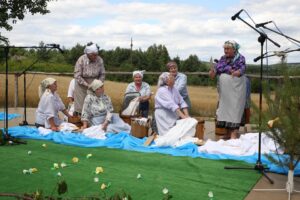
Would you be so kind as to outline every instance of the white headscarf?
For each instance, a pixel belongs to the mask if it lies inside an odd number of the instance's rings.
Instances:
[[[92,83],[88,86],[88,89],[93,92],[95,92],[95,90],[96,90],[104,85],[102,81],[97,79],[94,79]]]
[[[164,72],[159,76],[158,83],[158,87],[160,87],[166,85],[166,83],[170,74],[169,72]]]
[[[134,79],[135,75],[139,74],[141,77],[142,79],[143,77],[143,73],[144,75],[145,70],[140,70],[142,71],[137,70],[135,71],[133,71],[133,77]]]
[[[52,83],[56,82],[56,79],[50,77],[48,78],[47,78],[42,81],[41,82],[38,89],[39,98],[42,96],[48,87],[48,86],[54,84]]]
[[[88,45],[85,47],[84,52],[85,54],[98,53],[98,48],[96,44],[92,44],[90,45],[88,47]]]

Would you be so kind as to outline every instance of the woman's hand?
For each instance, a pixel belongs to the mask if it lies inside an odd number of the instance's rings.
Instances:
[[[107,130],[108,124],[109,124],[107,120],[102,124],[102,128],[105,132]]]
[[[56,132],[60,131],[59,127],[53,126],[51,126],[51,130]]]
[[[241,74],[240,70],[237,70],[233,71],[232,69],[231,74],[233,76],[240,77],[241,75]]]

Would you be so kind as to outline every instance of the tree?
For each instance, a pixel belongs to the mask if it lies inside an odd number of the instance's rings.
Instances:
[[[5,0],[1,0],[0,3],[0,28],[4,28],[9,31],[13,29],[11,23],[15,24],[18,20],[23,20],[25,16],[25,14],[29,12],[33,15],[39,13],[43,15],[48,13],[50,12],[47,8],[47,3],[54,0]]]

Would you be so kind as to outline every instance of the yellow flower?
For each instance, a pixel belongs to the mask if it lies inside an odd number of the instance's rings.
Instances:
[[[72,160],[73,163],[78,163],[79,161],[80,160],[76,157],[73,157]]]
[[[30,168],[29,171],[30,173],[34,173],[38,171],[37,168]]]
[[[46,143],[42,144],[42,147],[46,148],[48,146],[45,144]]]
[[[87,154],[86,158],[88,158],[92,157],[92,154]]]
[[[106,184],[102,183],[101,188],[102,190],[106,189],[107,185],[106,187]]]
[[[105,172],[104,171],[102,167],[101,167],[96,167],[95,173],[97,174]]]

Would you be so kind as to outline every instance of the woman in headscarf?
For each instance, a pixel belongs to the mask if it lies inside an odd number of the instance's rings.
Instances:
[[[63,122],[59,117],[58,115],[59,111],[63,112],[67,117],[71,117],[72,116],[68,113],[66,108],[58,94],[56,93],[57,89],[57,81],[53,78],[46,78],[40,83],[39,90],[39,95],[40,99],[37,110],[36,111],[36,126],[39,127],[41,126],[47,128],[51,128],[51,130],[55,131],[59,131],[59,130],[58,126]]]
[[[155,96],[155,112],[154,112],[157,129],[159,135],[163,135],[167,133],[175,125],[177,120],[181,118],[182,119],[188,118],[189,116],[188,110],[188,106],[179,92],[174,86],[175,80],[174,76],[170,72],[165,72],[160,75],[158,83],[158,89]]]
[[[166,66],[167,66],[168,70],[175,78],[175,82],[174,87],[178,90],[180,94],[183,98],[186,103],[187,103],[189,112],[191,112],[191,102],[188,94],[187,85],[187,77],[185,74],[178,72],[178,66],[176,62],[174,61],[169,61]]]
[[[146,118],[148,117],[149,109],[149,99],[151,98],[151,94],[150,85],[147,83],[143,81],[143,75],[144,71],[133,71],[133,82],[132,82],[127,86],[125,94],[128,93],[134,92],[138,92],[140,93],[139,102],[139,111],[141,115],[141,116]]]
[[[81,118],[83,125],[82,129],[88,128],[90,126],[101,125],[103,130],[107,132],[113,133],[124,132],[122,131],[130,133],[131,127],[127,124],[120,118],[118,114],[113,113],[113,106],[110,97],[104,94],[104,85],[102,81],[96,79],[88,86],[88,93],[84,101]]]
[[[87,89],[90,83],[95,79],[100,80],[104,83],[105,75],[105,70],[103,60],[98,54],[98,48],[96,44],[90,44],[85,47],[84,51],[84,55],[81,56],[77,61],[75,67],[74,73],[75,83],[74,102],[74,106],[75,114],[80,115],[82,111],[82,108],[85,97],[86,97]]]
[[[245,106],[246,96],[246,77],[244,76],[246,67],[245,57],[239,53],[239,44],[234,41],[226,41],[223,46],[224,48],[224,54],[220,59],[216,66],[216,72],[219,77],[219,105],[217,109],[217,122],[216,127],[221,128],[227,128],[227,137],[233,139],[238,138],[239,136],[238,132],[240,125]]]

